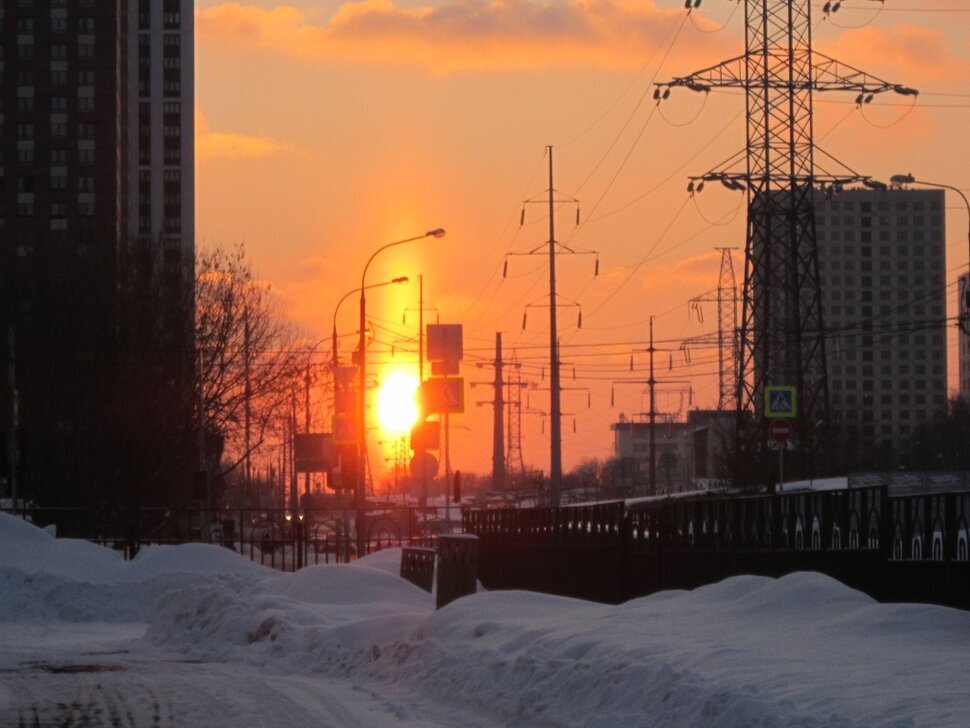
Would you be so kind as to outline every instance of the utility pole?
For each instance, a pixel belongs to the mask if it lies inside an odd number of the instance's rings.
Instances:
[[[504,391],[505,383],[503,378],[502,341],[502,332],[496,332],[495,341],[493,423],[492,483],[492,487],[497,490],[504,490],[506,486],[505,446],[503,422],[505,405],[504,400]]]
[[[310,387],[311,383],[310,368],[310,360],[308,355],[304,381],[304,407],[305,411],[304,432],[309,434],[311,427],[311,402]],[[305,494],[309,494],[311,489],[310,472],[305,472],[304,487]]]
[[[558,340],[556,287],[556,262],[555,257],[556,249],[553,168],[553,155],[552,146],[547,146],[548,159],[549,189],[548,205],[549,227],[549,297],[550,325],[549,339],[550,353],[550,390],[551,430],[550,435],[551,463],[550,470],[551,504],[553,508],[559,507],[562,483],[562,454],[560,368]]]
[[[856,91],[856,104],[860,107],[886,91],[913,97],[919,92],[884,80],[812,50],[812,0],[745,0],[746,46],[742,55],[657,86],[653,97],[660,104],[675,86],[706,94],[714,88],[741,88],[747,100],[745,170],[717,169],[691,179],[687,192],[699,192],[707,181],[719,181],[728,189],[745,192],[747,199],[747,229],[737,385],[737,441],[739,455],[742,446],[750,447],[758,465],[757,481],[770,482],[764,394],[768,385],[796,386],[800,412],[795,424],[802,470],[807,468],[815,421],[830,422],[824,324],[823,326],[814,203],[817,188],[836,193],[843,185],[856,183],[882,190],[886,185],[859,175],[827,153],[829,160],[848,173],[816,173],[812,99],[815,92]],[[826,15],[838,9],[839,3],[823,8]],[[741,484],[740,456],[735,479]]]
[[[654,346],[654,315],[649,317],[649,377],[648,381],[649,389],[649,450],[650,454],[649,465],[650,495],[656,495],[656,457],[655,428],[656,418],[655,387],[656,383],[654,365],[654,354],[656,350]]]
[[[483,384],[493,387],[494,397],[490,400],[476,402],[477,405],[491,404],[493,410],[492,475],[492,488],[499,491],[508,489],[511,480],[507,465],[505,427],[505,411],[506,405],[505,388],[522,386],[520,375],[518,382],[504,380],[504,371],[506,363],[503,359],[502,340],[502,332],[496,332],[495,357],[493,364],[494,374],[492,381],[474,381],[470,383],[473,388],[479,384]],[[510,428],[508,440],[510,447],[514,440]],[[515,362],[510,362],[516,370],[520,366]],[[487,363],[478,363],[478,367],[488,367]],[[511,399],[508,403],[510,409],[513,405]],[[511,429],[511,412],[508,425]]]
[[[544,255],[548,256],[549,280],[548,306],[549,311],[550,405],[550,502],[553,507],[558,507],[561,499],[562,475],[561,391],[557,309],[560,305],[556,287],[556,253],[598,255],[595,251],[577,250],[559,243],[555,237],[555,203],[579,204],[575,198],[557,198],[554,184],[553,147],[549,144],[546,148],[548,159],[548,186],[546,199],[540,202],[548,207],[549,235],[547,242],[526,252],[506,254],[511,255]],[[540,199],[528,199],[525,203],[539,203]],[[525,213],[523,208],[520,225],[524,223]],[[579,211],[577,206],[576,224],[579,225]],[[581,329],[582,315],[580,311],[578,325]],[[594,273],[598,274],[598,257]],[[503,276],[507,271],[507,258]],[[526,324],[523,316],[523,329]],[[571,302],[572,307],[579,305]]]
[[[508,382],[509,391],[507,429],[506,474],[514,487],[521,487],[525,479],[525,468],[522,447],[522,435],[521,420],[522,412],[521,391],[527,384],[522,382],[521,365],[517,360],[516,352],[514,352],[510,365],[516,369],[516,378],[514,382]]]
[[[670,351],[666,349],[659,349],[655,346],[654,333],[654,326],[655,318],[652,314],[649,318],[649,348],[634,350],[648,353],[648,379],[626,379],[614,380],[613,384],[648,384],[649,403],[648,420],[648,436],[649,458],[648,463],[649,495],[656,495],[656,418],[658,414],[656,406],[656,384],[690,384],[689,380],[657,379],[655,375],[655,353],[659,351]],[[611,407],[615,402],[615,391],[611,398]],[[631,372],[633,367],[631,358]]]

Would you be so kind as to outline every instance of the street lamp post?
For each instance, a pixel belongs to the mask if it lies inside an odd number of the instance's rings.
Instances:
[[[338,348],[338,336],[336,326],[337,315],[343,302],[353,294],[361,292],[361,288],[354,288],[343,295],[336,305],[333,316],[332,331],[332,355],[331,359],[333,378],[334,406],[335,417],[337,413],[338,389],[337,370],[339,365]],[[368,285],[367,289],[377,288],[395,284],[407,283],[410,280],[405,276],[400,276],[384,282]],[[338,490],[338,503],[342,502],[343,498]],[[347,533],[346,527],[343,532]],[[355,480],[355,490],[356,488],[356,478]]]
[[[389,248],[430,237],[441,238],[446,234],[444,228],[436,228],[419,235],[385,244],[376,250],[368,259],[363,269],[360,286],[359,317],[358,365],[359,369],[357,418],[358,462],[355,495],[355,506],[358,512],[357,523],[357,535],[358,557],[363,556],[364,541],[361,516],[365,498],[366,470],[366,365],[365,346],[366,310],[366,277],[369,266],[379,253]]]
[[[343,302],[352,295],[361,291],[361,288],[354,288],[343,295],[337,304],[334,311],[332,329],[332,367],[335,371],[339,364],[338,355],[338,336],[336,326],[336,321],[339,309]],[[378,288],[394,284],[400,284],[409,282],[408,276],[401,276],[379,283],[369,285],[366,289],[371,289]]]
[[[960,196],[967,210],[968,218],[968,229],[967,233],[968,249],[968,267],[970,267],[970,201],[962,190],[952,185],[916,179],[912,173],[893,175],[890,180],[893,184],[899,185],[908,184],[915,184],[953,191]],[[970,269],[968,269],[967,285],[964,291],[963,309],[959,315],[960,326],[964,333],[970,334]]]

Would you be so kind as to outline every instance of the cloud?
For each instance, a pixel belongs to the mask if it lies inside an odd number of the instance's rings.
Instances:
[[[845,63],[874,72],[888,82],[918,88],[920,84],[945,82],[949,88],[956,81],[970,79],[970,64],[961,58],[950,46],[943,32],[936,29],[906,24],[899,24],[888,27],[873,26],[847,31],[827,43],[818,44],[819,50]]]
[[[236,133],[212,131],[200,107],[196,106],[195,113],[195,134],[196,156],[200,159],[222,158],[227,159],[253,159],[267,157],[281,152],[292,151],[291,146],[263,135],[253,136]]]
[[[541,2],[534,0],[450,0],[435,6],[401,7],[392,0],[362,0],[343,4],[329,20],[318,23],[295,7],[281,6],[268,10],[229,1],[197,12],[197,30],[200,40],[246,52],[275,54],[309,60],[321,60],[422,67],[441,73],[455,71],[510,70],[591,66],[614,69],[639,68],[655,49],[665,44],[668,34],[685,16],[682,8],[659,9],[652,0],[568,0],[564,2]],[[708,37],[704,39],[705,56],[720,52]]]

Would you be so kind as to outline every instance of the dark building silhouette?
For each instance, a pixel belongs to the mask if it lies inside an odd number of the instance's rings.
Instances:
[[[94,505],[104,507],[120,498],[164,502],[162,483],[180,481],[184,456],[173,457],[172,473],[153,461],[144,440],[153,439],[159,453],[170,445],[165,439],[190,439],[191,351],[192,262],[194,258],[193,41],[192,3],[187,0],[5,0],[0,9],[0,363],[0,428],[4,436],[1,495],[17,494],[50,505]]]

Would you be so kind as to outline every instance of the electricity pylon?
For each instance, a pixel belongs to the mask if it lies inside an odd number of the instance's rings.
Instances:
[[[718,348],[718,410],[726,410],[737,409],[737,304],[739,300],[735,279],[732,252],[735,248],[722,247],[716,249],[721,252],[720,268],[717,288],[690,299],[688,305],[692,311],[696,311],[701,322],[703,323],[702,304],[708,302],[716,302],[718,317],[718,330],[714,336],[707,334],[686,339],[682,342],[680,347],[687,354],[691,345],[710,344],[715,340]]]
[[[803,472],[811,457],[816,422],[830,422],[824,329],[822,313],[813,197],[817,187],[835,191],[852,182],[883,189],[883,184],[856,173],[815,147],[813,136],[813,93],[852,90],[860,107],[886,91],[914,97],[918,91],[886,81],[812,50],[812,0],[745,0],[745,54],[657,86],[654,96],[658,103],[667,98],[674,86],[708,94],[714,87],[743,89],[746,102],[746,148],[717,169],[691,179],[688,190],[693,195],[710,179],[747,194],[747,225],[737,381],[738,445],[752,448],[762,466],[754,479],[767,480],[767,422],[763,400],[766,385],[793,385],[797,388],[799,416],[794,424],[798,447],[796,463]],[[829,172],[817,159],[822,156],[833,161],[840,171]],[[744,167],[741,171],[730,169],[743,157]]]

